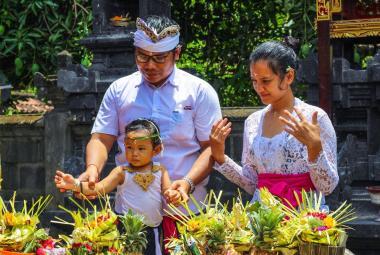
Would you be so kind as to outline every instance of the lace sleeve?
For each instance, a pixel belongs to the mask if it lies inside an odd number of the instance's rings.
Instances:
[[[220,166],[216,161],[214,166],[217,171],[224,175],[227,179],[236,184],[250,194],[253,194],[256,188],[257,182],[257,173],[255,165],[253,163],[253,159],[252,150],[250,149],[251,145],[249,141],[249,136],[253,134],[251,134],[252,127],[248,118],[245,123],[243,141],[242,163],[242,167],[232,160],[232,159],[225,155],[225,162]]]
[[[317,159],[315,163],[309,163],[310,169],[310,175],[316,189],[320,191],[326,195],[330,194],[334,190],[338,183],[339,179],[337,168],[337,140],[335,132],[331,122],[327,114],[323,113],[322,117],[319,119],[319,123],[321,131],[322,150]]]

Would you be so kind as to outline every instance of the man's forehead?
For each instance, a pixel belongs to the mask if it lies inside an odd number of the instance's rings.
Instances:
[[[144,50],[140,48],[136,47],[135,50],[138,52],[148,56],[163,55],[167,53],[168,53],[168,51],[162,52],[153,52]]]

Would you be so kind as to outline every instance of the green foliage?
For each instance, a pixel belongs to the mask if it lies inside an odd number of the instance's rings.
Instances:
[[[63,50],[68,50],[77,62],[85,60],[88,65],[90,53],[78,44],[78,40],[84,37],[88,34],[92,19],[90,4],[90,0],[22,0],[18,1],[10,0],[0,0],[0,71],[4,72],[10,82],[16,89],[28,87],[32,84],[32,78],[34,73],[38,71],[48,74],[56,72],[56,63],[57,53]]]
[[[259,100],[253,91],[250,80],[248,66],[249,55],[256,45],[268,40],[280,40],[287,35],[291,35],[300,39],[301,49],[300,56],[305,57],[312,51],[315,37],[313,22],[315,15],[315,2],[304,0],[299,1],[287,0],[261,1],[215,0],[198,0],[172,0],[172,15],[175,20],[180,23],[181,31],[186,47],[178,65],[179,67],[192,69],[212,84],[218,91],[222,106],[251,106],[259,104]]]

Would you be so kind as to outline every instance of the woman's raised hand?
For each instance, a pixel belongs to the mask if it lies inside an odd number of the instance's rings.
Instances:
[[[320,135],[320,127],[318,123],[318,112],[316,111],[313,113],[311,122],[307,121],[306,117],[302,113],[300,110],[295,107],[293,107],[299,118],[299,119],[293,116],[289,111],[285,110],[284,112],[288,118],[288,119],[281,117],[278,118],[285,124],[285,131],[291,134],[302,143],[307,146],[308,152],[309,161],[314,162],[322,149],[322,145]]]
[[[227,118],[225,118],[216,122],[212,127],[210,137],[210,144],[213,158],[216,161],[220,164],[223,164],[225,160],[224,154],[225,152],[225,141],[231,131],[231,125],[232,125]]]

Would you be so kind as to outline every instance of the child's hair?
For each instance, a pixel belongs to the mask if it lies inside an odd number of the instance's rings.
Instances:
[[[159,128],[157,124],[151,120],[143,118],[140,118],[135,120],[128,124],[125,128],[125,132],[126,136],[129,132],[133,131],[142,130],[146,130],[149,132],[149,136],[147,138],[151,139],[154,148],[155,147],[161,144],[162,144],[162,140],[161,140]]]
[[[289,68],[296,70],[298,64],[297,60],[297,56],[293,49],[283,43],[275,41],[269,41],[259,45],[250,55],[250,64],[253,64],[261,60],[266,60],[271,70],[282,79],[283,79]]]

